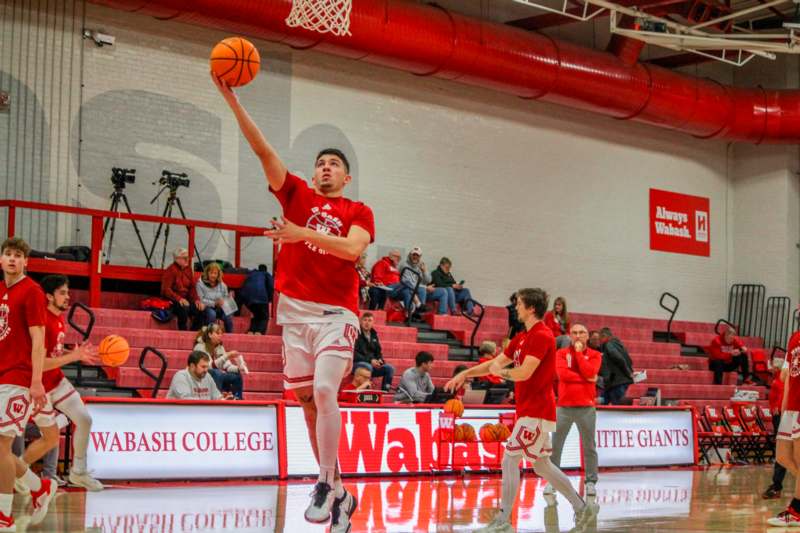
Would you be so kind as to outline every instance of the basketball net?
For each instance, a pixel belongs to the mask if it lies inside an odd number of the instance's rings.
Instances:
[[[290,13],[285,22],[290,27],[301,27],[313,31],[324,33],[329,32],[337,36],[351,35],[349,28],[352,0],[293,0],[293,5]]]

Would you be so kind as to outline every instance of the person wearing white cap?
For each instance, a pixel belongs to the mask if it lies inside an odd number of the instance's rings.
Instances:
[[[446,290],[439,288],[433,286],[430,274],[422,258],[422,249],[418,246],[414,246],[408,254],[406,261],[401,267],[401,282],[405,285],[406,289],[403,294],[404,303],[408,309],[412,299],[414,289],[417,285],[417,278],[419,275],[419,286],[417,289],[416,295],[419,301],[419,306],[423,307],[428,300],[439,301],[437,314],[447,314],[447,295]]]

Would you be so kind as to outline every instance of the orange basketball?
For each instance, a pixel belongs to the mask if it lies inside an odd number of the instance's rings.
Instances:
[[[257,74],[260,68],[260,55],[252,43],[242,37],[230,37],[221,41],[213,48],[210,58],[211,70],[231,87],[242,86],[250,82]]]
[[[477,438],[475,430],[473,426],[469,424],[461,424],[463,440],[465,442],[476,442]]]
[[[502,441],[508,439],[512,433],[507,426],[501,423],[497,423],[495,426],[495,432],[498,441]]]
[[[102,364],[106,366],[115,367],[119,366],[125,363],[129,357],[130,349],[127,340],[120,336],[116,335],[109,335],[102,340],[98,348],[98,353],[100,357]]]
[[[454,398],[447,401],[444,406],[444,411],[448,413],[453,413],[457,417],[462,416],[464,411],[464,404],[459,400]]]
[[[454,440],[457,442],[464,442],[463,425],[456,425],[454,435]]]
[[[479,432],[480,440],[484,442],[495,442],[499,439],[497,439],[496,429],[494,424],[486,423],[481,427]]]

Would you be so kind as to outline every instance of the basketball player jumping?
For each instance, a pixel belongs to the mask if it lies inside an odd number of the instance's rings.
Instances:
[[[3,272],[3,279],[0,283],[0,532],[16,531],[15,521],[11,514],[15,477],[22,477],[31,490],[33,510],[30,523],[35,525],[45,518],[49,504],[58,489],[56,483],[49,479],[40,479],[18,458],[12,454],[12,444],[15,437],[23,434],[32,410],[42,408],[47,400],[41,378],[45,353],[45,298],[39,286],[24,274],[30,250],[29,244],[19,238],[8,238],[0,247],[0,266]]]
[[[323,523],[331,518],[331,532],[346,532],[350,530],[350,518],[356,506],[355,498],[343,488],[337,466],[341,421],[337,398],[337,392],[342,379],[352,366],[354,344],[359,332],[358,309],[358,278],[355,262],[374,238],[374,221],[372,212],[365,204],[342,197],[344,188],[351,180],[347,158],[340,150],[323,149],[316,158],[312,187],[289,172],[229,87],[212,73],[212,79],[232,110],[246,139],[261,162],[271,191],[281,204],[284,214],[266,234],[281,246],[275,284],[280,294],[276,321],[283,326],[284,388],[292,389],[302,405],[313,450],[320,466],[320,474],[304,516],[308,522]]]
[[[576,513],[576,529],[581,529],[591,518],[593,507],[588,506],[573,488],[568,479],[549,459],[552,450],[550,435],[556,428],[556,405],[554,393],[554,385],[556,374],[556,343],[552,333],[542,320],[548,306],[548,296],[541,288],[522,289],[517,292],[516,308],[520,322],[524,324],[525,330],[516,335],[502,354],[490,360],[459,373],[445,385],[445,390],[454,392],[463,386],[467,378],[495,375],[515,382],[516,414],[516,423],[506,445],[502,463],[502,487],[501,508],[491,523],[479,531],[485,533],[502,533],[514,531],[511,521],[513,507],[518,494],[520,479],[519,465],[523,458],[533,463],[534,471],[568,499]],[[505,368],[513,363],[513,369]]]
[[[45,339],[46,355],[42,379],[46,394],[46,406],[31,416],[41,433],[41,437],[27,447],[22,460],[28,465],[35,463],[51,449],[59,445],[59,429],[55,419],[58,411],[63,412],[75,425],[73,451],[73,464],[68,478],[70,483],[94,491],[103,490],[103,485],[88,474],[86,458],[92,419],[76,390],[63,374],[60,367],[78,361],[94,365],[99,363],[95,349],[88,343],[79,346],[72,351],[64,352],[64,342],[66,330],[62,313],[69,309],[70,296],[67,277],[62,275],[50,275],[42,279],[40,284],[47,300],[47,308],[45,328]],[[16,492],[25,493],[29,490],[22,478],[16,478]]]

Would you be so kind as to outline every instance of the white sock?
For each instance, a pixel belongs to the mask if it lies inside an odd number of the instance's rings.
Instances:
[[[322,354],[316,358],[314,385],[314,399],[317,409],[316,432],[319,455],[320,474],[318,481],[328,483],[332,488],[334,485],[334,475],[337,462],[341,427],[341,415],[339,409],[337,397],[339,385],[350,361],[340,357]]]
[[[71,473],[80,474],[84,474],[87,472],[86,457],[73,456],[73,464],[70,471]]]
[[[548,481],[556,490],[566,497],[572,506],[575,512],[581,511],[586,504],[571,485],[568,478],[559,468],[555,467],[548,457],[542,457],[534,462],[534,470],[536,474]]]
[[[0,494],[0,513],[6,516],[11,516],[12,507],[13,501],[13,494],[6,494],[2,493],[4,494]]]
[[[513,456],[509,454],[505,454],[502,461],[502,487],[501,510],[501,515],[505,520],[510,522],[514,504],[517,498],[520,484],[520,472],[519,468],[520,456]]]
[[[35,492],[41,490],[41,479],[32,472],[30,468],[28,468],[23,475],[22,478],[23,483],[32,491]]]
[[[79,474],[87,472],[86,457],[92,421],[87,409],[81,398],[78,394],[72,394],[60,402],[58,409],[68,417],[75,425],[72,442],[74,459],[72,470]]]
[[[345,490],[343,486],[342,481],[341,479],[336,479],[334,483],[334,493],[336,498],[339,499],[343,497],[345,493]]]

